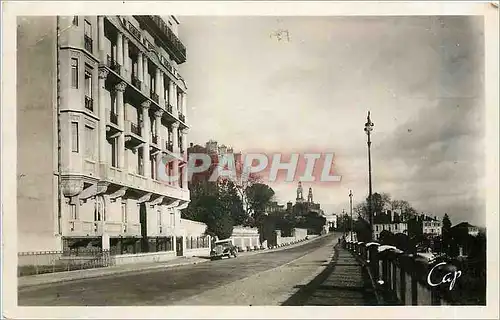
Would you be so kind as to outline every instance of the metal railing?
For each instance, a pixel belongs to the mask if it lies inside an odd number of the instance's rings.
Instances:
[[[166,142],[166,149],[172,152],[173,150],[173,142],[169,141],[170,142]]]
[[[440,258],[433,261],[426,261],[413,254],[409,254],[389,249],[379,252],[378,244],[367,247],[364,243],[346,242],[345,247],[355,255],[368,269],[373,282],[386,303],[393,305],[486,305],[486,270],[480,261],[459,261],[455,259]],[[439,262],[446,262],[443,266],[433,271],[436,275],[436,279],[442,279],[447,273],[461,271],[461,277],[456,280],[453,287],[450,291],[450,284],[435,286],[429,285],[427,277],[432,269]]]
[[[85,50],[86,50],[92,53],[93,51],[93,40],[88,35],[84,35],[84,46]]]
[[[137,89],[141,90],[141,82],[136,76],[132,76],[132,85],[136,87]]]
[[[23,252],[18,254],[18,276],[24,276],[49,273],[88,269],[110,266],[114,264],[112,259],[110,258],[113,253],[109,250],[94,249],[92,250],[84,250],[80,249],[80,251],[76,250],[60,251],[28,252]]]
[[[159,98],[158,94],[152,91],[151,90],[150,95],[151,99],[155,101],[157,103],[159,103]]]
[[[128,28],[131,33],[136,39],[140,41],[141,39],[141,32],[134,26],[129,22],[128,23]]]
[[[158,144],[158,136],[154,134],[151,135],[151,140],[153,144]]]
[[[110,119],[111,123],[118,124],[118,116],[114,111],[110,111]]]
[[[109,55],[107,55],[107,66],[112,70],[118,74],[120,74],[120,72],[121,66]]]
[[[130,128],[131,132],[139,136],[141,136],[141,131],[139,126],[138,125],[131,122],[130,124]]]
[[[85,96],[85,108],[93,112],[93,99],[87,96]]]

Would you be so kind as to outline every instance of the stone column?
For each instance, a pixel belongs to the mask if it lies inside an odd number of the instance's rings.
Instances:
[[[178,115],[177,105],[176,88],[175,83],[172,81],[170,81],[169,88],[170,86],[169,95],[169,101],[172,106],[172,112],[175,117],[179,116]]]
[[[178,122],[174,122],[173,124],[172,122],[172,131],[173,153],[177,153],[179,152],[178,137],[178,132],[179,124]]]
[[[159,102],[162,98],[161,89],[161,70],[158,68],[156,68],[155,79],[155,90],[154,88],[155,93],[159,96]]]
[[[109,71],[105,68],[100,68],[98,75],[99,81],[98,85],[99,85],[98,91],[99,117],[99,160],[102,164],[106,162],[107,150],[106,129],[107,115],[105,101],[105,81],[107,77]]]
[[[129,56],[129,42],[127,38],[123,38],[123,48],[123,56],[124,74],[125,78],[129,80],[130,82],[130,75]]]
[[[99,57],[101,61],[105,62],[106,60],[105,52],[104,48],[105,44],[104,22],[104,16],[98,16],[98,47]]]
[[[163,113],[163,111],[159,110],[154,112],[154,116],[155,114],[155,127],[157,138],[157,145],[162,149],[163,140],[161,136],[162,136],[161,131],[161,120]],[[165,170],[165,166],[163,165],[162,158],[162,152],[158,152],[156,155],[156,162],[157,168],[155,168],[155,169],[157,173],[157,177],[161,177],[158,173],[159,168],[162,168],[162,170]]]
[[[185,162],[187,163],[187,137],[188,129],[183,129],[182,132],[182,141],[184,153],[183,156]],[[183,189],[188,189],[188,174],[187,170],[188,166],[186,165],[185,164],[183,171],[182,178],[183,184],[182,182]]]
[[[174,154],[178,153],[178,131],[179,123],[176,122],[172,124],[173,150]],[[172,185],[177,186],[178,186],[179,176],[178,178],[179,172],[179,161],[177,160],[173,160],[175,161],[172,161],[173,170],[172,175],[177,178],[172,181]]]
[[[149,151],[150,145],[149,143],[150,139],[150,125],[149,108],[151,102],[148,100],[142,103],[143,125],[142,136],[146,142],[143,147],[144,174],[144,176],[150,178],[151,176],[150,149]]]
[[[139,51],[138,55],[138,59],[137,76],[139,80],[142,84],[143,82],[142,86],[144,86],[144,82],[143,65],[143,56],[141,51]]]
[[[120,71],[124,69],[123,64],[124,59],[123,54],[123,35],[119,32],[118,31],[117,40],[117,58],[116,56],[117,62],[120,66]],[[120,74],[122,74],[121,71]]]
[[[116,98],[117,114],[118,126],[120,129],[125,130],[125,110],[123,94],[125,90],[126,86],[125,82],[118,83],[115,88],[116,90]],[[124,131],[118,136],[117,142],[118,158],[118,167],[123,169],[125,166],[125,135]]]
[[[155,116],[155,134],[157,135],[159,143],[157,144],[161,145],[160,139],[161,137],[161,121],[163,113],[163,111],[159,110],[157,112],[156,110],[154,114]]]
[[[144,73],[143,77],[145,86],[143,91],[149,96],[150,83],[148,75],[149,71],[148,59],[147,56],[144,56],[143,69],[143,73]]]
[[[186,93],[182,93],[182,114],[184,115],[185,119],[185,121],[183,122],[187,123],[187,95]]]

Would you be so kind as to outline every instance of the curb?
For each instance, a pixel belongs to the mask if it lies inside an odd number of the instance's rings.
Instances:
[[[23,288],[36,287],[49,284],[60,283],[70,281],[89,279],[101,277],[120,275],[128,273],[133,273],[138,274],[152,270],[166,268],[164,269],[188,265],[195,265],[201,263],[205,263],[210,261],[210,259],[198,260],[200,261],[188,262],[180,262],[175,264],[165,265],[155,265],[147,266],[135,269],[116,270],[112,270],[108,267],[89,269],[86,270],[102,270],[103,273],[88,274],[81,274],[83,270],[68,271],[76,274],[72,277],[63,278],[45,279],[36,283],[26,283],[20,284],[19,280],[25,277],[18,277],[18,289]],[[264,253],[277,252],[307,244],[330,235],[331,234],[325,234],[314,238],[290,245],[271,249],[260,250],[242,253],[238,256],[251,256]],[[57,273],[50,273],[46,275],[53,275]],[[44,276],[42,275],[34,275],[37,276]]]

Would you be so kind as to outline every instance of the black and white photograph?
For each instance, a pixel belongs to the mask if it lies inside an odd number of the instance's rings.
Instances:
[[[315,317],[313,310],[299,307],[337,307],[321,311],[321,317],[364,318],[465,317],[498,316],[498,62],[498,2],[468,2],[387,4],[335,2],[274,4],[253,2],[244,5],[207,2],[206,11],[201,2],[102,2],[67,2],[68,7],[54,2],[25,4],[8,1],[3,4],[4,29],[2,55],[2,117],[2,226],[3,296],[10,295],[2,310],[5,317],[51,318],[51,312],[33,312],[39,307],[51,307],[56,317],[143,317],[140,307],[166,307],[154,317],[165,317],[172,306],[191,311],[167,317],[232,318],[267,316],[265,307],[280,307],[267,317]],[[225,314],[211,307],[248,307]],[[453,307],[469,307],[457,313]]]

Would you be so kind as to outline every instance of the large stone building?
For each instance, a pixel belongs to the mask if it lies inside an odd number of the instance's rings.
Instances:
[[[380,234],[384,231],[388,231],[394,234],[401,233],[408,234],[408,223],[402,219],[402,215],[401,210],[384,210],[384,212],[378,213],[374,215],[373,220],[373,231],[375,240],[380,240]]]
[[[184,156],[188,126],[186,115],[187,89],[177,67],[186,61],[186,49],[178,37],[179,22],[176,17],[142,16],[54,16],[50,17],[18,17],[17,58],[18,180],[18,251],[62,250],[69,247],[99,247],[121,253],[166,252],[173,255],[183,253],[184,233],[180,220],[180,210],[186,207],[190,199]],[[169,160],[167,165],[162,164],[167,155]],[[164,179],[168,175],[178,179]]]

